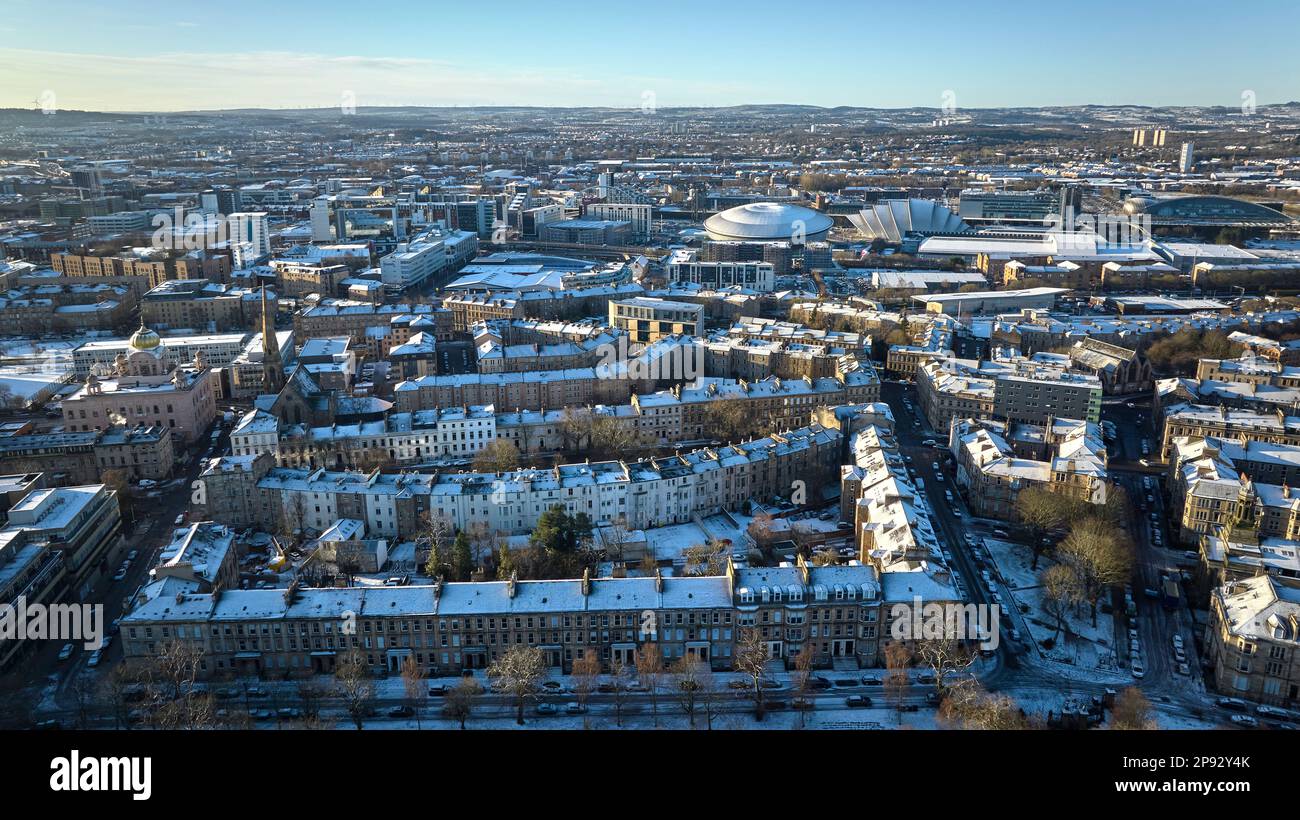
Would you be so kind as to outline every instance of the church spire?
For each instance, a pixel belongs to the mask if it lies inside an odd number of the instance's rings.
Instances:
[[[283,366],[274,324],[274,317],[270,310],[267,295],[267,287],[263,285],[261,291],[261,316],[263,348],[263,393],[278,393],[283,385]]]

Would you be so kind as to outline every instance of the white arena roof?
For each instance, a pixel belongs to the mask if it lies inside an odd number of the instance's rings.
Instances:
[[[797,240],[800,233],[805,241],[817,241],[823,239],[832,226],[833,221],[829,216],[801,206],[781,203],[762,202],[741,205],[716,214],[705,221],[704,226],[711,239],[722,241],[749,241],[764,242]]]

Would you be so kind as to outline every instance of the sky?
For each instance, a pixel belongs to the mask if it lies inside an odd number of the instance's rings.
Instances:
[[[273,0],[66,2],[62,0],[4,0],[0,5],[0,107],[36,107],[41,99],[63,109],[135,111],[395,105],[505,105],[642,107],[649,99],[658,107],[783,103],[880,107],[940,106],[950,98],[958,108],[1086,104],[1238,105],[1249,90],[1259,105],[1300,99],[1300,3],[1290,0],[1023,2],[1019,0],[842,1],[696,0],[496,2]]]

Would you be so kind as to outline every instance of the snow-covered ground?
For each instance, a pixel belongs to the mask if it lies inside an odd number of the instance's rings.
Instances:
[[[1020,614],[1019,623],[1028,629],[1028,635],[1021,633],[1025,643],[1033,645],[1025,659],[1033,658],[1053,664],[1053,673],[1073,680],[1124,683],[1133,680],[1117,663],[1114,648],[1114,624],[1110,614],[1099,611],[1095,627],[1087,604],[1076,608],[1065,620],[1065,629],[1057,633],[1055,620],[1043,609],[1042,573],[1054,564],[1054,560],[1045,555],[1040,557],[1037,570],[1032,568],[1033,556],[1029,547],[992,538],[985,538],[984,542],[1004,582],[1003,588]],[[1042,642],[1056,635],[1056,643],[1050,650],[1043,648]]]

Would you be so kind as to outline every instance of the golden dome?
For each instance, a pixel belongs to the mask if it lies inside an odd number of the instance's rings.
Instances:
[[[159,335],[154,331],[147,328],[142,324],[140,328],[130,337],[129,345],[131,349],[139,351],[154,351],[161,346],[162,341]]]

